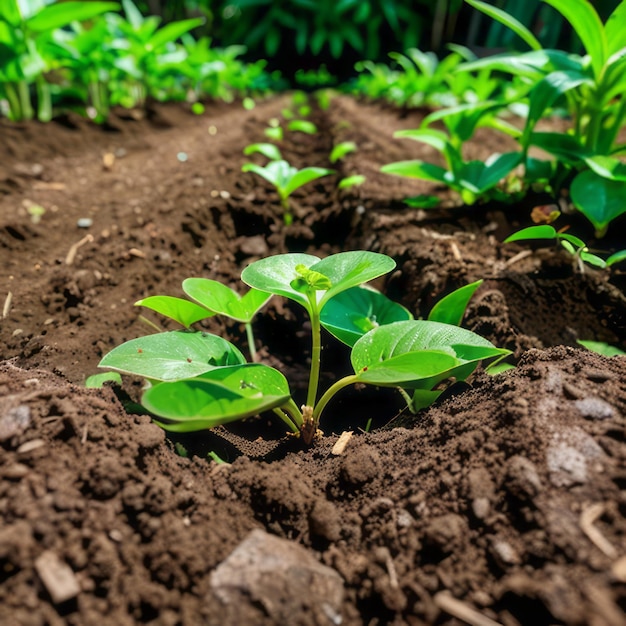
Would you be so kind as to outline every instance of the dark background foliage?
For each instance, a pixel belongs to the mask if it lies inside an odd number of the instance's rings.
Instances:
[[[511,32],[458,0],[166,0],[147,0],[138,4],[144,12],[161,15],[166,22],[200,15],[206,19],[202,34],[210,35],[216,45],[243,44],[247,46],[249,59],[267,58],[269,69],[278,69],[289,78],[298,70],[312,70],[325,65],[331,74],[343,80],[352,75],[354,63],[360,60],[388,61],[388,53],[413,47],[443,53],[448,42],[464,44],[480,52],[523,45]],[[558,46],[564,49],[578,50],[578,43],[555,10],[538,0],[489,0],[530,27],[546,48]],[[593,3],[604,20],[617,4],[617,0],[597,0]]]

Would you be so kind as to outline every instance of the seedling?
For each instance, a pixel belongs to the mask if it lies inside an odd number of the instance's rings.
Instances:
[[[563,232],[559,232],[552,226],[544,223],[543,225],[533,226],[523,229],[513,234],[503,241],[506,243],[526,240],[539,239],[555,240],[566,250],[575,257],[580,272],[584,274],[584,267],[583,262],[601,268],[609,267],[619,262],[626,260],[626,250],[622,250],[609,256],[606,260],[591,252],[585,243],[579,238],[573,235]]]
[[[472,205],[496,192],[496,187],[521,162],[521,154],[516,152],[493,155],[483,162],[478,160],[464,161],[459,150],[453,143],[447,134],[431,128],[397,132],[394,136],[410,138],[426,143],[440,150],[447,163],[447,168],[420,160],[401,161],[382,166],[380,172],[402,176],[421,179],[443,184],[458,192],[465,204]]]
[[[287,125],[288,130],[293,131],[301,132],[306,134],[313,135],[317,134],[318,130],[315,124],[307,120],[291,120]]]
[[[357,150],[357,146],[355,142],[350,141],[346,141],[335,145],[332,150],[330,154],[329,159],[331,163],[335,163],[344,158],[348,154]]]
[[[324,259],[312,255],[295,253],[272,256],[252,263],[242,273],[242,281],[259,292],[285,297],[303,307],[311,320],[311,365],[305,404],[298,408],[282,372],[260,363],[247,363],[239,350],[224,338],[204,332],[172,331],[135,339],[118,346],[102,359],[99,366],[149,379],[151,386],[143,393],[142,404],[165,430],[187,432],[206,429],[271,410],[308,445],[317,436],[321,414],[332,398],[345,387],[358,383],[380,387],[398,387],[420,396],[451,376],[463,381],[482,360],[501,357],[509,353],[468,330],[437,321],[412,319],[406,310],[358,286],[394,270],[395,262],[385,254],[363,251],[337,253]],[[351,346],[351,361],[354,373],[338,380],[320,395],[318,391],[320,368],[322,326]]]
[[[267,128],[265,128],[264,133],[270,140],[275,141],[282,141],[284,136],[283,129],[280,125],[280,121],[276,118],[272,118],[269,122]]]
[[[248,156],[255,153],[259,153],[266,157],[271,161],[277,161],[282,159],[282,155],[278,147],[273,144],[267,143],[257,143],[248,145],[244,150],[244,154]]]
[[[366,180],[366,176],[356,174],[346,177],[339,181],[338,186],[339,189],[348,189],[353,187],[362,185]]]
[[[307,167],[300,170],[292,166],[286,160],[279,160],[275,161],[271,161],[265,166],[261,166],[251,163],[246,163],[242,168],[242,172],[254,172],[269,182],[274,185],[279,196],[281,205],[284,212],[284,221],[286,225],[290,225],[293,221],[293,215],[289,200],[290,195],[296,190],[306,184],[312,181],[327,175],[333,174],[334,170],[316,167]]]

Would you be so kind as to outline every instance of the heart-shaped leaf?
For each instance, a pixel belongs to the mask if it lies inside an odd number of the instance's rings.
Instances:
[[[158,384],[146,390],[142,398],[142,405],[157,417],[156,422],[166,430],[177,432],[190,432],[209,428],[255,415],[285,404],[291,398],[287,381],[279,371],[261,364],[246,364],[237,366],[218,368],[199,378]]]
[[[319,307],[320,311],[329,300],[341,292],[387,274],[395,268],[396,264],[392,258],[383,254],[367,251],[346,251],[326,257],[309,268],[324,275],[330,279],[332,286],[321,299]]]
[[[411,313],[404,307],[388,298],[383,294],[371,288],[358,286],[344,291],[329,300],[326,304],[321,315],[321,323],[333,336],[349,346],[353,346],[359,338],[377,326],[397,321],[413,319]]]
[[[596,236],[601,237],[605,235],[611,221],[626,212],[626,182],[621,180],[612,180],[602,177],[589,169],[578,174],[571,183],[570,191],[572,200],[577,209],[585,215],[596,229]]]
[[[133,339],[116,347],[100,361],[99,366],[160,381],[172,381],[199,376],[219,366],[243,364],[245,359],[239,350],[229,342],[218,336],[201,332],[171,331]]]
[[[244,269],[241,276],[243,282],[257,290],[286,297],[297,302],[306,308],[310,314],[308,301],[305,295],[292,286],[292,282],[299,277],[296,267],[301,264],[309,268],[320,260],[317,256],[297,253],[291,253],[267,257],[254,262]]]
[[[461,380],[471,373],[480,360],[510,354],[508,350],[497,348],[487,340],[466,329],[444,323],[422,320],[412,320],[392,323],[372,330],[355,343],[351,356],[352,365],[359,381],[384,386],[400,386],[406,388],[431,388],[440,381],[453,376]]]
[[[217,314],[223,315],[243,323],[250,323],[256,314],[267,302],[273,294],[254,289],[250,289],[245,295],[241,296],[225,285],[217,281],[203,278],[188,278],[183,281],[182,286],[186,294],[204,307]]]
[[[206,308],[197,304],[184,299],[170,296],[160,295],[145,298],[136,302],[134,306],[143,306],[172,319],[188,329],[193,323],[212,316],[214,313]]]

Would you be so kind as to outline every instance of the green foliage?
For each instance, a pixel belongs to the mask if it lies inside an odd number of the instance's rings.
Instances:
[[[283,296],[304,307],[310,318],[312,334],[311,367],[305,405],[300,409],[293,398],[287,381],[278,370],[259,363],[247,363],[237,348],[225,339],[200,331],[171,331],[132,340],[117,347],[102,359],[99,366],[147,378],[150,383],[141,401],[162,428],[176,432],[201,430],[271,410],[308,444],[316,436],[321,413],[335,394],[348,385],[359,383],[400,388],[413,409],[426,404],[425,396],[434,400],[439,393],[432,388],[448,378],[466,379],[482,359],[500,358],[509,353],[467,330],[437,321],[413,320],[407,310],[375,291],[360,286],[393,270],[395,262],[384,254],[351,250],[321,259],[312,255],[295,253],[273,256],[252,263],[242,272],[242,280],[252,289],[242,298],[231,295],[226,287],[221,290],[211,281],[189,278],[183,283],[185,291],[202,305],[249,321],[270,295]],[[352,348],[351,361],[354,373],[338,380],[320,396],[318,390],[320,371],[322,326]],[[452,308],[465,307],[468,293],[466,289],[462,298],[447,299]]]
[[[626,352],[614,346],[609,345],[605,342],[601,342],[588,340],[577,340],[577,343],[587,349],[603,356],[609,357],[622,356],[626,356]]]
[[[464,72],[491,70],[503,71],[528,82],[528,116],[519,140],[524,154],[527,173],[537,166],[537,159],[531,162],[527,151],[536,146],[560,159],[559,167],[552,167],[551,186],[557,189],[564,180],[573,178],[571,190],[574,204],[594,225],[598,238],[605,234],[611,221],[620,214],[626,192],[626,178],[623,164],[616,156],[626,150],[626,145],[619,138],[619,132],[626,120],[626,40],[624,25],[626,21],[626,2],[620,2],[604,24],[592,4],[584,0],[543,0],[567,20],[578,37],[586,54],[567,54],[561,50],[545,50],[531,31],[505,12],[478,0],[466,0],[469,4],[490,16],[517,34],[532,51],[524,53],[507,53],[469,62],[458,69]],[[565,133],[536,132],[537,122],[556,107],[565,110],[572,121],[572,128]]]
[[[37,118],[43,121],[51,120],[53,107],[67,99],[80,100],[86,113],[100,123],[106,119],[111,105],[135,106],[143,104],[147,97],[163,100],[193,100],[210,97],[232,100],[235,95],[265,91],[276,85],[276,78],[266,74],[264,61],[246,65],[237,58],[246,51],[243,46],[231,46],[225,49],[212,48],[209,38],[195,40],[188,32],[202,24],[202,19],[179,20],[161,26],[158,16],[143,17],[131,0],[122,0],[123,14],[117,13],[121,5],[114,2],[48,2],[7,0],[0,8],[0,99],[5,100],[10,120],[30,119],[35,115],[32,104],[35,90],[38,104]]]
[[[347,54],[354,53],[363,58],[376,58],[380,53],[380,43],[389,31],[403,48],[410,48],[433,12],[432,3],[420,1],[421,10],[416,10],[415,3],[402,0],[226,0],[222,6],[221,14],[223,18],[221,28],[222,36],[232,42],[243,42],[259,54],[275,57],[280,54],[293,54],[294,50],[300,56],[310,54],[314,56],[329,55],[334,59],[340,59]],[[460,2],[454,0],[453,4],[458,6]]]
[[[366,96],[371,99],[384,99],[396,106],[410,108],[429,106],[435,107],[450,106],[466,103],[480,103],[508,92],[508,99],[513,99],[513,94],[517,92],[517,86],[505,83],[493,77],[491,70],[485,70],[475,75],[461,74],[456,71],[464,61],[476,60],[476,55],[464,46],[450,44],[451,52],[440,60],[434,52],[425,52],[415,48],[408,48],[404,54],[394,52],[390,53],[391,64],[377,63],[370,60],[360,61],[355,65],[358,75],[348,87],[350,92]]]
[[[403,161],[385,165],[380,169],[384,173],[427,180],[445,185],[458,192],[465,203],[470,205],[490,197],[498,196],[497,186],[506,178],[521,161],[522,157],[521,153],[513,152],[497,155],[493,155],[484,162],[476,160],[464,161],[461,153],[460,144],[471,137],[475,128],[489,109],[489,105],[483,104],[479,106],[470,106],[456,107],[453,114],[444,118],[455,131],[450,133],[426,127],[434,118],[425,118],[422,129],[395,132],[395,137],[408,138],[428,144],[440,151],[446,162],[447,168],[421,160]]]

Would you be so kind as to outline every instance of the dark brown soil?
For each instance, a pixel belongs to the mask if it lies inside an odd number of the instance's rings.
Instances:
[[[200,118],[177,106],[162,106],[145,116],[119,116],[103,129],[71,116],[48,125],[0,123],[0,303],[4,303],[0,332],[0,624],[32,625],[447,624],[626,624],[626,358],[604,358],[574,346],[579,338],[626,346],[626,305],[621,274],[587,270],[582,275],[570,258],[543,245],[524,257],[518,247],[499,244],[509,232],[528,224],[532,202],[456,210],[453,196],[423,183],[379,174],[380,165],[401,159],[434,157],[419,143],[391,138],[396,129],[418,127],[422,113],[405,114],[339,97],[327,112],[315,112],[319,135],[288,134],[280,149],[292,164],[327,166],[330,149],[337,141],[354,140],[359,149],[336,168],[339,172],[296,193],[294,225],[285,228],[275,195],[257,176],[240,172],[245,145],[264,139],[263,129],[290,101],[287,95],[261,103],[249,113],[237,105],[211,105]],[[139,399],[138,382],[126,380],[123,393],[82,387],[104,353],[124,341],[153,331],[144,319],[168,329],[165,321],[132,306],[136,299],[155,294],[182,295],[180,282],[191,275],[217,279],[237,288],[240,270],[256,258],[288,250],[320,255],[360,247],[393,255],[399,268],[381,287],[420,317],[451,289],[481,278],[485,281],[469,306],[464,325],[512,352],[517,368],[494,378],[478,372],[468,388],[452,388],[446,400],[414,417],[406,414],[395,394],[374,390],[346,391],[328,407],[322,427],[327,436],[308,450],[265,417],[214,432],[171,439],[145,416],[128,414],[119,398]],[[256,328],[262,358],[285,369],[290,380],[304,380],[308,343],[300,314],[277,299],[259,317]],[[404,196],[437,192],[450,208],[432,214],[403,208]],[[329,346],[324,353],[324,384],[347,368],[347,354]],[[469,148],[477,159],[506,148],[482,130]],[[235,341],[243,338],[240,327],[211,318],[206,327]],[[365,185],[341,193],[337,179],[354,172],[367,176]],[[342,453],[332,450],[343,429],[355,432]],[[215,450],[231,464],[217,464],[205,456]],[[35,203],[46,210],[38,222],[28,210]],[[93,220],[87,229],[76,225],[81,217]],[[370,418],[377,431],[363,433]]]

